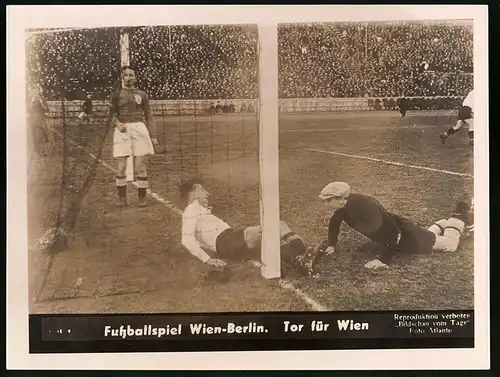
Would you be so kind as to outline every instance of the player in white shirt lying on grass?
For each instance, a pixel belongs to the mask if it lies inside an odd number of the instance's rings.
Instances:
[[[261,261],[260,245],[262,232],[260,226],[250,226],[234,228],[212,213],[212,209],[209,204],[209,192],[204,188],[201,180],[193,179],[182,184],[180,188],[181,197],[188,202],[182,216],[182,245],[194,256],[204,263],[213,267],[214,270],[224,270],[227,265],[224,259],[233,261],[250,260]],[[281,220],[280,224],[282,272],[287,267],[291,267],[304,273],[310,273],[303,262],[304,258],[311,254],[311,248],[307,249],[302,239],[290,229],[286,223]],[[207,251],[213,253],[216,257],[209,255]]]

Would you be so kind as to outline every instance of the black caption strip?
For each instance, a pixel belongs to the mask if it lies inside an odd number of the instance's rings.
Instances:
[[[86,315],[30,316],[30,340],[31,352],[77,352],[164,351],[194,351],[304,349],[422,348],[438,347],[447,348],[453,347],[466,348],[473,347],[474,328],[473,311],[414,311],[408,312],[355,312],[309,313],[201,314],[193,315]],[[91,343],[94,347],[86,351],[87,343]]]

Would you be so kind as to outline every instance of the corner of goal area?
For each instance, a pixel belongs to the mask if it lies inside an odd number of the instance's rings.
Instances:
[[[290,281],[282,279],[266,279],[262,277],[261,273],[257,274],[251,272],[251,276],[237,278],[239,277],[236,273],[228,282],[236,288],[242,289],[250,293],[246,299],[252,298],[258,302],[259,310],[263,307],[267,308],[267,311],[282,311],[299,310],[328,311],[325,307],[317,302],[297,287]],[[167,208],[180,223],[182,212],[175,204],[151,190],[148,190],[148,195],[157,202],[161,203]],[[253,260],[246,264],[241,264],[236,268],[240,273],[249,268],[254,271],[261,268],[262,265],[260,261]],[[98,163],[111,172],[115,172],[112,166],[100,158]],[[90,187],[88,194],[95,190],[98,186],[94,184]],[[137,182],[128,182],[133,186],[137,187]],[[95,154],[89,154],[94,159],[99,159]],[[112,203],[105,203],[106,208],[112,206]],[[296,298],[294,300],[290,300],[289,294]],[[249,287],[244,288],[245,284]],[[242,280],[238,284],[238,280]]]

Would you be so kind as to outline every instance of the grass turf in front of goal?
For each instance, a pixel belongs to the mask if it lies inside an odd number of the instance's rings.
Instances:
[[[183,249],[180,243],[181,219],[178,212],[151,198],[149,207],[138,208],[132,204],[127,208],[117,208],[111,142],[109,136],[103,146],[102,160],[87,194],[81,204],[77,223],[70,236],[68,251],[52,255],[39,250],[31,250],[29,254],[31,313],[69,312],[73,313],[92,312],[104,313],[133,312],[208,312],[241,311],[308,311],[307,305],[291,292],[280,288],[275,282],[263,279],[258,270],[245,263],[231,263],[232,276],[225,284],[207,280],[207,268]],[[206,187],[211,193],[215,213],[235,227],[259,222],[258,140],[255,115],[224,115],[209,117],[163,117],[156,120],[170,137],[166,155],[152,156],[149,163],[151,190],[182,211],[177,185],[183,177],[199,176],[206,180]],[[31,222],[36,223],[35,219],[57,207],[60,180],[50,174],[51,166],[60,164],[60,156],[46,157],[38,166],[39,172],[51,182],[38,186],[34,184],[30,190],[32,209]],[[135,196],[137,192],[133,184],[129,184],[129,196]],[[35,226],[31,228],[33,234],[40,234],[42,229]],[[34,196],[43,196],[46,200],[37,202]]]
[[[405,217],[426,228],[438,220],[449,216],[459,198],[473,193],[472,152],[466,132],[459,133],[444,146],[440,143],[439,134],[445,131],[453,121],[447,113],[410,111],[404,119],[394,112],[282,114],[280,118],[280,191],[281,215],[297,233],[303,236],[307,242],[317,242],[327,237],[328,218],[332,215],[318,198],[321,189],[330,181],[344,181],[350,184],[352,192],[367,194],[379,200],[388,211]],[[336,310],[429,310],[474,308],[474,249],[473,236],[463,235],[459,249],[454,253],[435,252],[428,255],[397,255],[387,270],[375,271],[367,270],[362,266],[378,254],[355,252],[368,240],[344,224],[341,228],[336,254],[324,259],[321,266],[322,278],[318,280],[294,280],[297,287]],[[418,169],[417,166],[430,167],[433,171]]]

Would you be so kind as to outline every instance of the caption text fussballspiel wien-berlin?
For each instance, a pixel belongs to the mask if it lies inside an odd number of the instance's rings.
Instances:
[[[230,322],[224,326],[210,326],[201,323],[197,324],[184,325],[180,324],[176,325],[167,325],[162,327],[158,327],[150,325],[145,325],[141,327],[126,325],[121,325],[120,327],[104,326],[104,336],[114,338],[118,337],[122,338],[133,337],[152,337],[175,336],[183,335],[185,331],[192,335],[231,334],[258,333],[265,333],[269,331],[264,326],[251,322],[245,325],[240,325]]]
[[[246,334],[267,333],[270,331],[264,326],[253,322],[243,325],[236,324],[232,322],[228,322],[225,326],[212,326],[200,323],[185,325],[179,324],[160,327],[149,325],[140,326],[122,325],[118,327],[104,326],[104,336],[111,338],[122,338],[153,337],[178,336],[182,335],[186,332],[191,335],[239,334]],[[301,332],[306,329],[315,332],[329,331],[329,324],[316,320],[307,325],[301,324],[295,324],[289,321],[283,321],[283,332],[288,333]],[[366,331],[369,327],[368,323],[356,323],[351,320],[339,320],[337,324],[340,331]]]

